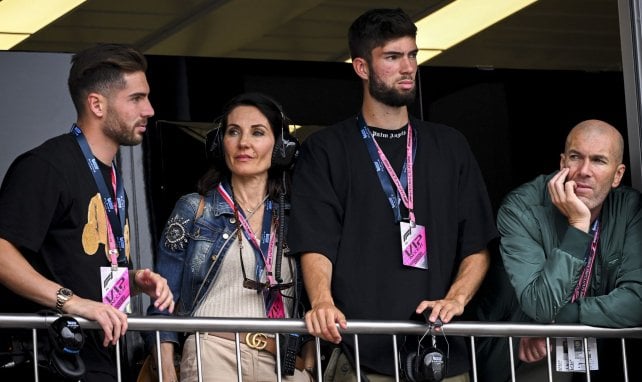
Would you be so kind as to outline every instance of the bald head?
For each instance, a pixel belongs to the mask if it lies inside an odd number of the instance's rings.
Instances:
[[[603,203],[612,189],[619,186],[625,171],[625,166],[622,162],[623,150],[623,139],[620,133],[612,126],[602,121],[596,120],[587,120],[576,125],[567,136],[565,151],[560,157],[560,170],[568,169],[565,182],[573,182],[575,195],[591,210],[591,222],[599,215]]]
[[[624,141],[622,136],[616,128],[606,122],[599,120],[586,120],[576,125],[568,134],[565,145],[565,152],[568,152],[574,141],[578,139],[587,139],[590,137],[594,137],[611,143],[611,149],[612,159],[614,159],[617,164],[621,164],[623,160]]]

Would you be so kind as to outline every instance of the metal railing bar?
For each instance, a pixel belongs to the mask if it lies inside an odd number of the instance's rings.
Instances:
[[[282,382],[281,369],[281,359],[280,348],[279,333],[275,333],[276,354],[275,360],[277,373],[277,382]]]
[[[551,344],[550,337],[546,337],[546,347],[547,367],[547,373],[549,381],[549,382],[553,382],[553,377],[552,360],[552,356],[550,351],[551,347]]]
[[[32,329],[32,340],[33,352],[34,360],[33,364],[34,370],[35,382],[39,382],[38,360],[38,354],[37,335],[37,331],[36,329]]]
[[[513,338],[508,336],[509,349],[510,364],[511,370],[511,382],[515,382],[516,378],[515,362],[514,361],[515,357],[514,356],[514,354]]]
[[[157,372],[158,380],[161,381],[163,380],[162,359],[161,352],[161,348],[160,333],[161,332],[157,331],[155,332],[156,340],[155,338],[156,343],[156,347],[157,367]]]
[[[462,322],[443,324],[443,329],[449,335],[487,337],[571,337],[632,338],[642,338],[642,327],[630,328],[606,328],[572,324],[552,324],[548,325],[525,323],[495,322]],[[128,317],[128,329],[136,331],[152,331],[203,332],[214,331],[239,332],[253,332],[262,331],[267,332],[308,333],[304,321],[296,319],[242,319],[220,318],[185,318],[163,317]],[[348,329],[339,329],[343,334],[406,334],[423,335],[426,331],[427,325],[406,321],[386,321],[352,320]],[[0,328],[22,328],[29,327],[39,329],[46,329],[56,316],[45,317],[34,315],[14,315],[0,314]],[[84,329],[100,329],[98,323],[74,316]],[[431,335],[440,332],[430,331]]]
[[[320,338],[316,337],[315,340],[315,349],[316,367],[317,381],[322,381],[321,359],[321,355]]]
[[[546,325],[526,323],[490,322],[455,322],[444,325],[441,329],[451,335],[470,337],[472,353],[473,381],[477,381],[476,336],[487,337],[508,337],[510,358],[511,380],[515,381],[516,376],[515,367],[513,337],[546,337],[549,382],[553,377],[551,338],[579,337],[583,338],[583,344],[587,381],[591,380],[588,337],[611,338],[619,338],[621,342],[625,381],[628,381],[628,366],[626,358],[626,338],[642,338],[642,327],[632,328],[600,328],[583,325],[557,324]],[[158,378],[162,380],[160,331],[188,332],[195,333],[197,358],[198,380],[203,381],[201,358],[200,333],[218,331],[235,333],[238,379],[242,381],[239,333],[244,332],[287,333],[308,333],[304,321],[295,319],[259,319],[211,318],[140,317],[129,317],[128,322],[129,331],[154,331],[157,350]],[[387,321],[353,320],[347,329],[339,329],[341,333],[354,335],[355,356],[356,370],[360,370],[359,334],[384,334],[392,336],[395,367],[395,380],[399,380],[399,358],[397,336],[401,334],[424,335],[428,333],[435,335],[441,333],[431,329],[431,325],[405,321]],[[46,328],[58,317],[29,314],[0,314],[0,328],[32,328],[35,381],[39,381],[38,364],[37,330]],[[100,329],[98,323],[77,317],[78,321],[85,330]],[[124,346],[119,342],[116,347],[118,380],[121,381],[122,369],[120,348]],[[315,344],[317,366],[321,364],[321,349],[320,340],[316,337]],[[281,348],[278,342],[276,353],[278,375],[277,380],[281,380],[280,366]],[[322,369],[317,367],[317,380],[322,381]],[[357,381],[361,381],[361,375],[357,372]]]
[[[400,381],[399,372],[399,363],[400,363],[398,350],[397,337],[396,335],[392,335],[394,359],[395,365],[395,381],[398,382]]]
[[[200,332],[196,331],[198,332],[195,332],[195,339],[196,355],[197,365],[196,363],[197,369],[197,373],[198,381],[201,382],[203,381],[202,368],[202,355],[200,339]],[[237,335],[238,337],[238,332]]]
[[[115,349],[116,355],[116,363],[117,377],[117,381],[120,382],[122,381],[121,376],[122,372],[121,365],[121,354],[122,354],[120,350],[121,348],[121,341],[117,341]]]
[[[472,367],[473,373],[473,382],[477,382],[478,378],[477,373],[477,368],[476,349],[475,338],[474,336],[470,336],[471,356]]]
[[[238,382],[242,382],[242,367],[240,343],[240,333],[236,331],[235,336],[236,360],[237,360],[237,378]]]
[[[361,374],[360,370],[361,370],[360,362],[360,358],[359,343],[358,334],[354,334],[354,338],[355,360],[355,373],[357,377],[357,382],[361,382]]]
[[[623,361],[623,368],[625,380],[625,382],[629,382],[628,373],[628,363],[626,353],[626,347],[625,338],[621,338],[621,350]]]
[[[589,353],[588,338],[584,336],[583,341],[583,351],[585,366],[586,382],[591,382],[590,368],[589,359]]]

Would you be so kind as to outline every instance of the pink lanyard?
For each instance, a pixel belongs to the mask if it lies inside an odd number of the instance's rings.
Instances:
[[[273,248],[275,244],[276,235],[274,233],[274,228],[272,224],[270,226],[270,230],[267,251],[267,256],[263,251],[259,242],[258,242],[250,225],[242,214],[238,214],[239,223],[240,223],[247,238],[254,247],[261,255],[266,265],[266,267],[268,278],[271,284],[275,283],[272,272]],[[219,184],[217,189],[226,202],[232,209],[236,208],[234,202],[225,189]]]
[[[586,263],[577,284],[572,297],[571,302],[575,302],[579,298],[584,297],[587,293],[590,282],[593,267],[598,245],[600,232],[599,219],[596,219],[593,225],[594,236],[592,241],[590,247],[585,263]]]
[[[413,189],[414,185],[413,176],[412,141],[412,129],[409,122],[408,125],[406,155],[408,187],[408,194],[406,194],[404,188],[390,163],[375,139],[372,135],[372,140],[377,150],[378,155],[388,174],[394,183],[404,205],[409,210],[409,219],[411,223],[415,224],[414,205],[414,193]]]
[[[108,252],[110,256],[111,264],[113,270],[116,270],[118,267],[118,263],[117,259],[118,253],[116,242],[108,216],[107,217],[106,221],[108,233]],[[117,183],[115,171],[114,167],[112,165],[111,170],[111,183],[115,196],[117,192]],[[114,208],[115,213],[118,214],[118,208]]]

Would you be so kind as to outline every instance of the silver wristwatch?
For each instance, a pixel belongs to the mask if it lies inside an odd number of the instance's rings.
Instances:
[[[73,292],[70,289],[62,287],[57,292],[57,296],[56,309],[59,313],[63,313],[63,307],[66,302],[73,296]]]

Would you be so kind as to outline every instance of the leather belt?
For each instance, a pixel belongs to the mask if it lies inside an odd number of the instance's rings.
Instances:
[[[271,354],[276,358],[276,341],[275,337],[270,337],[263,333],[243,333],[239,333],[239,339],[240,343],[244,344],[250,348],[257,350],[262,350]],[[235,341],[235,333],[223,332],[210,332],[207,334],[228,340]],[[305,361],[297,354],[295,362],[295,368],[300,371],[305,371]],[[285,349],[281,349],[281,355],[282,357]]]

